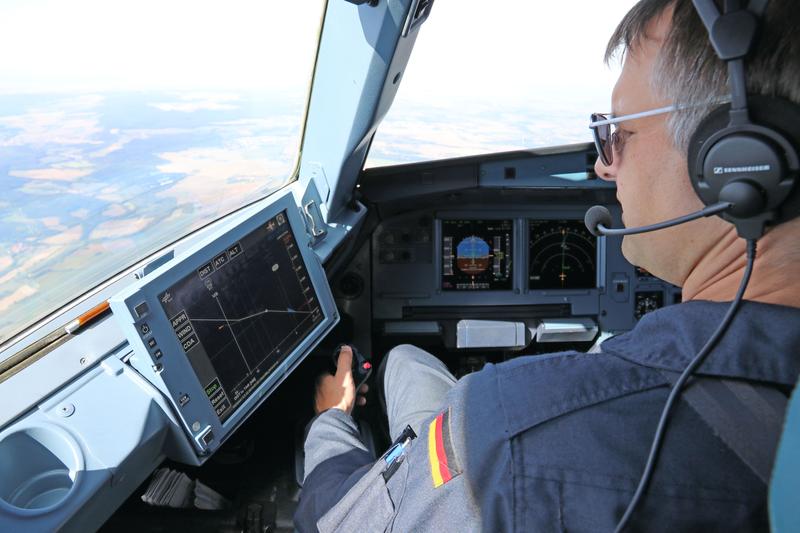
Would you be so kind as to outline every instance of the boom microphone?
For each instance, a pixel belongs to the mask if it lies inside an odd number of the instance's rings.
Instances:
[[[655,224],[630,228],[611,229],[612,219],[610,212],[606,207],[599,205],[591,207],[585,214],[584,222],[589,232],[596,236],[613,236],[630,235],[648,232],[663,229],[704,217],[714,215],[733,208],[734,204],[730,202],[718,202],[693,213]]]

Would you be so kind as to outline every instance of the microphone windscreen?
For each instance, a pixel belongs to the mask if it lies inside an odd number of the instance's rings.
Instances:
[[[587,211],[584,218],[584,222],[588,230],[595,236],[602,236],[603,234],[598,228],[598,224],[602,224],[605,228],[610,228],[612,224],[612,218],[610,212],[606,207],[599,205],[595,205]]]

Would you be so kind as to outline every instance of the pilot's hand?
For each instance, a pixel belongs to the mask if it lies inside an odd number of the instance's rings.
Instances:
[[[363,395],[368,391],[368,385],[362,384],[356,396],[355,385],[352,370],[353,353],[351,348],[346,345],[341,348],[337,361],[336,375],[324,374],[318,378],[316,386],[315,403],[315,413],[318,414],[329,409],[338,409],[350,414],[356,404],[361,406],[366,404],[366,399]]]

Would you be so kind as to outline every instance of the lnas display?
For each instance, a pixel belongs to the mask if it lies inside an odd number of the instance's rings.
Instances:
[[[590,234],[582,220],[529,220],[529,290],[586,289],[597,288],[597,238]]]
[[[284,211],[270,219],[258,229],[246,235],[188,275],[157,296],[170,321],[173,331],[203,387],[206,395],[220,421],[225,421],[250,394],[294,349],[323,318],[318,300]]]
[[[442,290],[511,290],[513,286],[512,270],[513,256],[513,220],[442,220]]]

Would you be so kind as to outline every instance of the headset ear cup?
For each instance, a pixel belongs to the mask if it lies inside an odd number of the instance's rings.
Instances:
[[[708,150],[707,144],[710,138],[727,127],[729,120],[730,104],[725,104],[712,110],[700,123],[690,139],[688,150],[688,166],[690,181],[695,191],[705,206],[711,205],[719,201],[718,195],[703,183],[704,155]]]
[[[739,126],[730,126],[729,104],[719,106],[709,113],[692,135],[688,149],[687,162],[690,180],[695,191],[706,206],[733,198],[740,198],[738,209],[719,215],[736,225],[740,235],[758,233],[754,227],[778,224],[800,215],[800,186],[797,182],[800,169],[797,150],[800,145],[800,106],[782,99],[751,95],[748,104],[751,123]],[[752,166],[770,169],[766,171],[760,168],[751,172],[731,172],[736,168]],[[747,186],[730,186],[744,182]],[[746,189],[753,192],[745,195]]]

